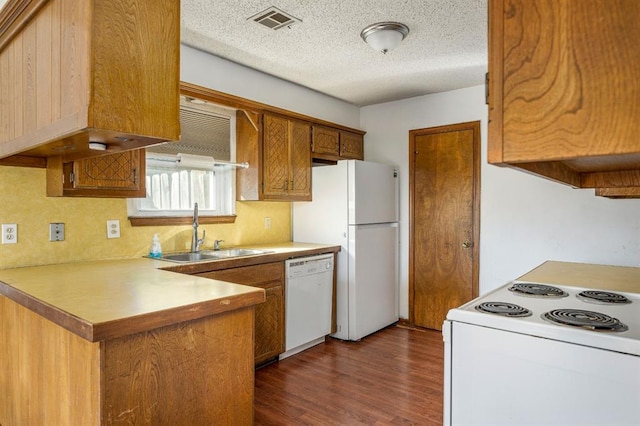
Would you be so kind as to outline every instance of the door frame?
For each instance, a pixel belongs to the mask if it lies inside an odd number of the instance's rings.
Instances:
[[[414,218],[415,200],[415,157],[416,147],[415,138],[419,136],[468,130],[473,130],[473,182],[472,195],[473,199],[472,210],[472,234],[473,238],[472,255],[472,298],[478,297],[479,291],[479,253],[480,231],[480,173],[481,169],[480,156],[480,120],[413,130],[409,130],[409,252],[409,322],[411,326],[415,326],[414,300],[415,296],[415,278],[414,269],[415,265],[414,252],[414,240],[415,222]]]

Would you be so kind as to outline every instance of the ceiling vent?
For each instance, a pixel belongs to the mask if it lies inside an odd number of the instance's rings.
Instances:
[[[275,7],[271,7],[247,19],[263,25],[271,29],[276,30],[286,27],[290,27],[295,24],[303,21],[290,15]]]

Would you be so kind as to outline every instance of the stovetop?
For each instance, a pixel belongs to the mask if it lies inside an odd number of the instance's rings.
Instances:
[[[578,344],[640,356],[640,294],[582,288],[524,281],[513,281],[470,302],[449,312],[446,319],[513,332]]]

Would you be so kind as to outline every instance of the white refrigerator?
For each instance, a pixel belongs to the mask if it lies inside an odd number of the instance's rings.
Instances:
[[[341,339],[356,341],[397,321],[398,317],[398,246],[399,242],[398,223],[398,174],[394,167],[384,164],[354,160],[344,160],[335,165],[317,166],[312,169],[313,202],[292,202],[293,240],[297,242],[323,243],[341,245],[336,264],[337,276],[337,332],[331,336]]]

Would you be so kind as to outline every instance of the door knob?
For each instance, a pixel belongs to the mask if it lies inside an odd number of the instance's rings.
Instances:
[[[473,243],[469,241],[465,241],[462,243],[462,247],[465,248],[469,248],[473,246]]]

